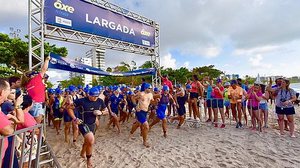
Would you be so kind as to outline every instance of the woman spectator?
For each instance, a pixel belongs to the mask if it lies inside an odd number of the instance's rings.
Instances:
[[[225,128],[225,123],[224,106],[224,101],[223,97],[224,91],[224,87],[222,85],[222,81],[219,79],[216,80],[217,84],[215,85],[213,85],[213,93],[214,97],[212,101],[212,105],[214,114],[214,127],[218,127],[218,110],[220,111],[222,122],[222,126],[221,124],[220,128]]]
[[[278,116],[279,122],[280,134],[283,135],[284,133],[284,115],[286,115],[289,124],[290,132],[290,136],[294,138],[295,137],[294,130],[294,118],[295,110],[293,104],[293,103],[296,99],[296,93],[293,89],[289,88],[289,84],[290,84],[289,80],[285,79],[283,81],[282,79],[281,85],[279,89],[275,91],[276,99],[275,97],[276,107],[276,112]]]
[[[256,130],[256,123],[258,123],[259,127],[258,127],[260,132],[261,130],[261,119],[259,113],[259,103],[262,97],[261,89],[259,84],[254,84],[254,86],[248,90],[247,95],[249,106],[250,108],[248,109],[252,111],[251,112],[252,130]]]
[[[190,97],[191,103],[194,119],[199,120],[200,120],[200,115],[201,117],[200,112],[198,106],[198,99],[200,95],[202,98],[203,92],[203,87],[199,80],[198,81],[198,77],[197,75],[193,75],[193,80],[191,84]]]
[[[45,111],[43,107],[43,103],[45,102],[45,86],[43,82],[43,78],[48,68],[50,57],[48,56],[45,60],[44,64],[41,70],[41,72],[37,72],[33,71],[29,72],[23,74],[22,79],[22,86],[25,87],[28,93],[32,98],[34,102],[33,104],[33,108],[30,110],[30,114],[34,117],[37,122],[37,123],[41,123],[42,119],[43,121],[43,116],[45,115]]]

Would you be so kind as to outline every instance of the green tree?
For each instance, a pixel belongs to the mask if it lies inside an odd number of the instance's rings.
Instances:
[[[197,67],[193,68],[192,73],[195,74],[199,75],[201,79],[202,78],[205,76],[208,76],[212,78],[217,78],[221,76],[223,74],[225,74],[223,72],[217,69],[215,69],[214,65],[208,65],[210,66]]]
[[[60,81],[61,84],[63,88],[66,88],[71,85],[76,85],[74,86],[82,85],[82,86],[84,85],[83,80],[84,79],[80,76],[72,78],[70,78],[72,79]]]
[[[0,63],[4,63],[5,64],[9,67],[14,67],[15,72],[17,72],[17,70],[22,71],[27,71],[29,66],[28,46],[28,42],[26,42],[19,38],[11,38],[6,34],[0,33]],[[48,56],[49,52],[52,52],[58,54],[62,56],[67,56],[68,53],[66,48],[64,47],[56,47],[56,45],[50,45],[47,41],[44,46],[45,52],[45,56]],[[36,64],[39,60],[33,59],[33,63]],[[33,40],[32,42],[33,44],[37,44],[37,40]],[[40,50],[35,53],[39,55]]]

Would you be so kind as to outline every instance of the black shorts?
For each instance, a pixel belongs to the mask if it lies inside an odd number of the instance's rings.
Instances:
[[[190,99],[196,98],[197,100],[199,96],[199,94],[194,92],[190,92]]]
[[[215,108],[224,108],[224,103],[223,99],[213,99],[212,102],[212,107]]]
[[[79,124],[78,127],[80,132],[84,137],[87,133],[92,132],[94,134],[95,134],[96,126],[95,122],[94,124],[87,124],[81,123],[83,124]]]
[[[291,115],[295,114],[295,108],[293,107],[285,108],[277,107],[276,105],[276,113],[282,115]]]
[[[207,99],[206,102],[206,106],[209,108],[213,107],[212,106],[212,99]]]
[[[177,110],[179,116],[182,116],[186,114],[186,110],[184,105],[181,106],[181,104]]]
[[[254,110],[258,110],[260,108],[258,106],[254,107],[255,106],[247,106],[247,107],[250,111],[251,109]]]

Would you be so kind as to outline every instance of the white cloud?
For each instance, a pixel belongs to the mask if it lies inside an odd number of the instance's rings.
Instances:
[[[47,73],[49,76],[50,83],[51,82],[55,85],[56,85],[58,81],[66,80],[69,79],[69,72],[67,71],[63,71],[51,69],[50,68],[47,72]]]
[[[189,68],[190,64],[190,63],[191,62],[187,61],[183,63],[183,67],[187,68],[188,70],[190,67]]]
[[[274,52],[279,50],[280,48],[281,50],[281,46],[275,45],[277,46],[264,46],[251,48],[245,49],[236,49],[233,53],[233,55],[237,55],[238,56],[243,55],[241,56],[245,55],[247,56],[249,55],[262,54]]]
[[[253,67],[258,68],[270,69],[272,66],[270,63],[265,63],[264,64],[262,55],[258,54],[249,58],[250,65]]]
[[[161,66],[163,66],[165,68],[169,68],[176,69],[176,58],[175,60],[169,52],[167,55],[161,57]]]

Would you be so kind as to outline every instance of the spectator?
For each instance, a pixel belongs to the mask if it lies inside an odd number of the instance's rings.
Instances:
[[[22,86],[24,86],[27,90],[28,93],[32,98],[34,102],[32,109],[30,110],[30,114],[36,119],[37,123],[41,123],[45,114],[45,109],[44,111],[43,105],[45,102],[45,86],[43,82],[43,78],[48,68],[50,57],[47,57],[41,70],[41,72],[32,71],[24,74],[22,77]]]

